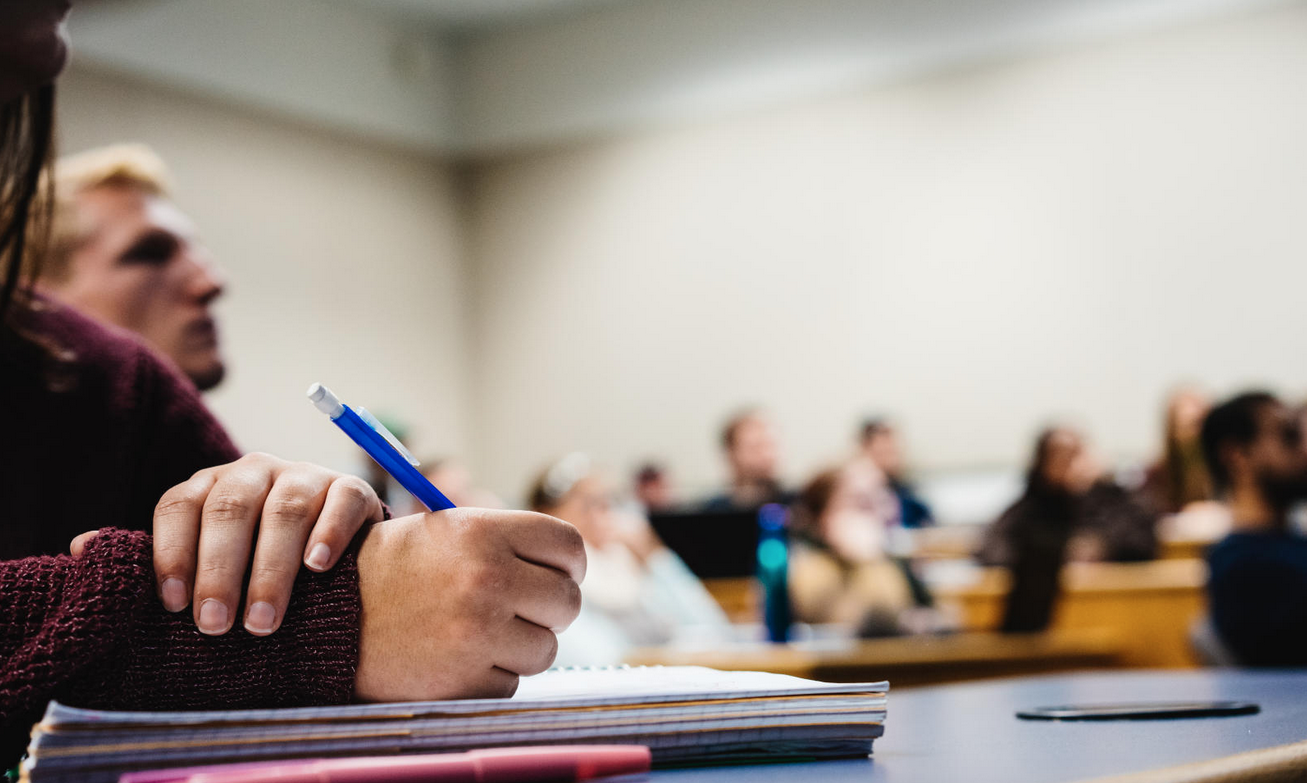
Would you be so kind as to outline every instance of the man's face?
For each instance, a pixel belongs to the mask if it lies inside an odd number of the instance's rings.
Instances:
[[[902,469],[902,457],[898,442],[897,435],[894,430],[886,428],[878,431],[865,441],[865,452],[878,467],[888,476],[892,478],[898,476]]]
[[[778,455],[778,446],[776,436],[770,422],[761,418],[750,418],[741,423],[736,429],[733,445],[728,456],[737,480],[752,481],[774,480],[777,471]]]
[[[1246,455],[1255,481],[1270,502],[1279,507],[1286,507],[1296,501],[1307,497],[1307,451],[1304,447],[1300,418],[1285,406],[1277,403],[1263,406],[1258,415],[1258,435],[1256,440],[1246,448]]]
[[[224,373],[217,328],[210,305],[223,291],[223,280],[204,248],[198,244],[193,224],[171,201],[132,187],[113,187],[87,189],[76,197],[76,215],[83,240],[72,252],[66,277],[49,285],[57,296],[87,314],[137,333],[171,360],[203,391],[220,383]]]

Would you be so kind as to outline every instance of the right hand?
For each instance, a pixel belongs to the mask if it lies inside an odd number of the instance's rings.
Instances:
[[[515,693],[519,677],[542,672],[552,664],[558,648],[556,633],[566,628],[579,614],[586,561],[580,533],[568,523],[537,513],[462,508],[410,516],[372,526],[357,557],[362,608],[359,660],[354,695],[364,701],[397,701],[505,697]]]

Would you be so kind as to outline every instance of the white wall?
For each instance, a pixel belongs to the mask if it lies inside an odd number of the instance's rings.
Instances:
[[[666,128],[484,163],[472,175],[477,457],[494,489],[516,496],[542,460],[581,447],[622,468],[645,454],[667,458],[685,483],[702,485],[720,476],[713,436],[725,412],[743,402],[769,405],[782,425],[795,479],[844,448],[858,416],[888,410],[903,422],[917,461],[931,467],[1023,460],[1032,431],[1049,416],[1073,414],[1114,454],[1145,456],[1153,443],[1161,395],[1174,382],[1196,379],[1220,391],[1264,381],[1300,397],[1307,386],[1301,335],[1307,332],[1307,222],[1301,218],[1307,199],[1307,5],[1296,6],[971,69],[730,119]]]
[[[461,453],[468,445],[467,320],[463,299],[466,287],[454,177],[448,167],[418,156],[364,144],[110,77],[75,70],[60,83],[61,149],[67,153],[121,140],[150,143],[172,167],[179,203],[194,219],[229,279],[229,291],[218,307],[231,374],[209,400],[240,446],[349,469],[357,465],[356,449],[303,398],[308,384],[321,380],[347,399],[378,413],[399,413],[416,428],[419,449]]]

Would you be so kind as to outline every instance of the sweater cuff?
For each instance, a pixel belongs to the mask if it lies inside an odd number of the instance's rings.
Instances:
[[[357,568],[357,545],[350,547],[333,569],[322,574],[301,570],[280,629],[266,637],[251,636],[238,621],[228,633],[214,638],[197,632],[189,610],[173,614],[165,611],[153,591],[153,575],[149,565],[149,537],[138,534],[144,562],[135,563],[147,592],[108,657],[74,688],[57,696],[69,705],[100,709],[163,710],[270,708],[348,703],[351,699],[357,662],[361,607]],[[104,532],[87,548],[111,544],[121,533],[106,536]]]
[[[302,568],[281,627],[275,634],[294,634],[295,643],[288,651],[286,665],[290,681],[298,684],[300,692],[293,698],[297,704],[342,704],[352,700],[358,661],[362,606],[358,575],[357,554],[363,537],[359,536],[331,570],[317,574]]]

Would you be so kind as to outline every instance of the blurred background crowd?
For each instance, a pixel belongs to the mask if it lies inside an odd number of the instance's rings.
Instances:
[[[54,246],[43,288],[89,315],[139,333],[193,379],[242,446],[364,473],[397,514],[418,509],[304,404],[301,388],[319,380],[371,409],[421,457],[428,477],[458,505],[531,508],[571,522],[584,535],[590,564],[581,619],[561,637],[560,664],[635,661],[655,648],[689,656],[760,638],[765,599],[756,581],[759,509],[776,503],[788,518],[787,590],[796,640],[1110,631],[1115,641],[1083,652],[1146,666],[1255,659],[1267,647],[1220,619],[1207,595],[1209,548],[1255,521],[1292,526],[1299,494],[1292,465],[1276,485],[1247,421],[1284,414],[1283,446],[1298,453],[1307,371],[1293,335],[1303,333],[1307,108],[1307,5],[1301,2],[989,1],[960,10],[929,3],[715,3],[713,15],[686,1],[422,3],[399,0],[225,4],[88,1],[71,20],[79,54],[60,91],[61,152]],[[1203,438],[1215,403],[1247,388],[1284,393],[1247,403]],[[1307,628],[1304,605],[1275,610]]]

